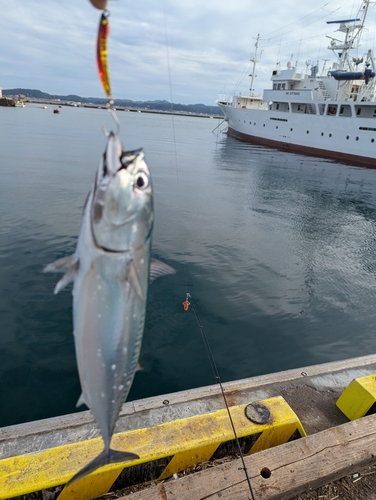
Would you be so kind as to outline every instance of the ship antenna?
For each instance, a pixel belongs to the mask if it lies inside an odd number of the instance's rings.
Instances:
[[[254,81],[257,75],[256,74],[256,69],[257,63],[261,60],[259,59],[258,58],[258,51],[260,36],[260,34],[258,34],[256,40],[255,47],[255,51],[254,56],[249,60],[253,63],[252,72],[250,75],[251,77],[250,96],[254,96]]]

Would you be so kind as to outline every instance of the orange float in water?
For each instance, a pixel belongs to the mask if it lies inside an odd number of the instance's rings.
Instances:
[[[190,307],[190,302],[187,300],[186,300],[182,303],[185,311],[188,311],[189,305]]]

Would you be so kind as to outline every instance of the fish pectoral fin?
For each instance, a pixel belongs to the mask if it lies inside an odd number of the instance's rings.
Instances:
[[[83,394],[82,392],[76,404],[76,407],[78,407],[84,404],[89,408],[89,406],[84,396],[84,392]]]
[[[128,265],[127,272],[126,281],[128,281],[134,291],[139,299],[144,303],[145,302],[145,298],[142,289],[138,274],[134,264],[132,260]]]
[[[176,273],[176,270],[170,266],[160,261],[155,259],[151,259],[150,266],[150,271],[149,282],[151,283],[156,279],[162,276]]]
[[[77,260],[77,256],[73,253],[72,255],[59,259],[52,263],[51,263],[44,268],[43,272],[63,272],[69,270],[74,264]]]
[[[67,486],[100,468],[104,466],[112,463],[116,463],[140,459],[139,455],[129,452],[124,452],[115,450],[111,449],[106,449],[101,453],[93,460],[79,471],[67,484]]]
[[[76,274],[79,268],[79,261],[76,261],[73,265],[64,275],[59,281],[56,285],[54,290],[54,294],[56,294],[60,291],[66,286],[73,281]]]

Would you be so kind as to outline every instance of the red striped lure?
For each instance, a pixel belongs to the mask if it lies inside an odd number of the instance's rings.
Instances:
[[[106,9],[102,14],[100,21],[98,33],[97,44],[97,62],[99,75],[102,85],[107,96],[107,106],[112,106],[113,102],[112,97],[110,84],[109,71],[107,57],[107,40],[109,33],[109,20],[108,20],[110,13]]]

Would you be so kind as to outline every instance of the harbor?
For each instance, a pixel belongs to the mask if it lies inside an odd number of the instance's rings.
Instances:
[[[0,265],[0,315],[4,329],[0,339],[0,495],[0,500],[350,500],[376,500],[376,356],[374,328],[376,317],[376,197],[375,142],[376,64],[372,49],[358,53],[371,0],[362,0],[356,14],[329,20],[344,39],[329,37],[335,63],[306,61],[303,71],[291,56],[283,70],[279,58],[263,97],[253,92],[262,37],[257,35],[249,95],[236,89],[229,98],[222,89],[215,113],[200,113],[211,106],[178,104],[174,110],[172,82],[186,100],[190,80],[198,85],[236,68],[241,52],[216,73],[216,53],[203,49],[200,65],[181,50],[171,70],[166,20],[180,22],[173,12],[154,11],[164,23],[165,37],[161,37],[160,24],[154,22],[150,42],[159,33],[159,48],[166,46],[169,100],[137,101],[113,99],[113,89],[130,88],[133,76],[153,63],[155,77],[145,80],[147,88],[157,92],[161,58],[137,58],[136,49],[146,24],[130,21],[126,36],[137,25],[132,51],[117,50],[124,42],[119,5],[107,11],[106,0],[90,0],[100,19],[93,24],[80,5],[69,24],[78,37],[69,37],[72,70],[59,63],[59,55],[68,53],[64,38],[47,71],[61,93],[74,80],[81,95],[95,95],[77,47],[96,41],[96,60],[102,99],[13,87],[1,101]],[[55,36],[47,16],[37,23],[41,54],[48,35]],[[188,79],[175,78],[179,60],[190,70]],[[25,31],[35,13],[26,10]],[[112,62],[114,80],[110,80],[108,53]],[[112,42],[108,45],[111,13]],[[141,83],[134,87],[141,96]]]
[[[48,488],[50,499],[89,499],[142,483],[153,483],[153,487],[125,496],[130,500],[195,499],[211,497],[249,499],[249,492],[219,385],[206,387],[125,403],[119,418],[114,439],[117,446],[138,452],[142,458],[129,464],[113,464],[69,486],[63,486],[75,470],[98,452],[98,430],[89,411],[0,429],[0,475],[2,487],[0,498],[4,499],[39,491],[28,499],[44,498],[41,490]],[[370,399],[376,402],[376,355],[362,357],[230,382],[223,385],[227,403],[236,425],[255,499],[266,500],[288,499],[375,464],[376,435],[372,401],[366,411],[359,406],[359,392],[341,407],[347,412],[359,411],[358,418],[349,419],[338,407],[338,400],[353,381],[358,380],[374,394]],[[244,408],[256,403],[268,407],[271,415],[267,420],[255,422],[261,414],[244,416]],[[185,469],[194,468],[211,459],[223,459],[231,456],[235,458],[193,474],[184,474]]]

